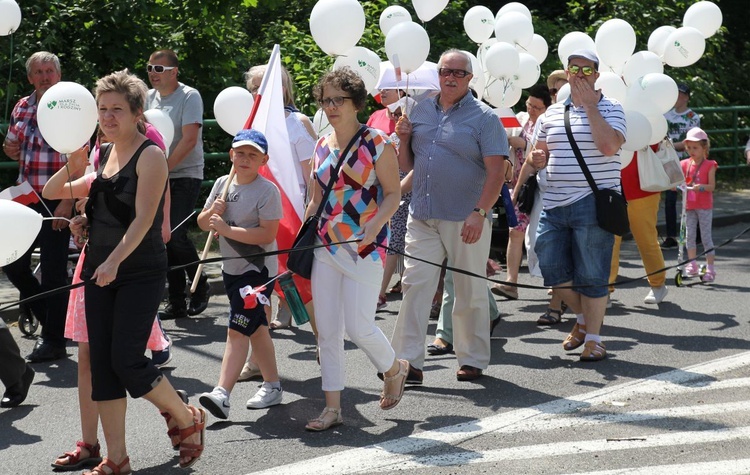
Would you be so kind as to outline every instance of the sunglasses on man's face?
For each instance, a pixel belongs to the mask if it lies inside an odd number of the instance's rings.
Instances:
[[[150,73],[154,72],[157,73],[163,73],[164,71],[168,71],[176,68],[172,66],[155,65],[149,64],[147,66],[147,72]]]
[[[582,72],[584,76],[590,76],[595,72],[593,67],[587,66],[581,67],[574,65],[572,65],[568,67],[568,69],[569,73],[573,75],[577,75],[580,70]]]

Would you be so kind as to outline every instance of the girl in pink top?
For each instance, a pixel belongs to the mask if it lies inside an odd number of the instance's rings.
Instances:
[[[686,206],[687,253],[690,261],[683,271],[684,276],[693,277],[700,274],[696,259],[697,252],[696,235],[698,226],[700,226],[701,238],[704,250],[709,250],[706,254],[707,268],[706,273],[700,277],[703,282],[714,282],[716,274],[714,267],[715,254],[713,250],[712,231],[713,194],[715,187],[715,175],[718,165],[716,161],[708,159],[710,143],[707,134],[701,129],[697,127],[688,131],[684,141],[685,149],[689,154],[689,158],[681,161],[681,166],[685,176],[687,197]]]

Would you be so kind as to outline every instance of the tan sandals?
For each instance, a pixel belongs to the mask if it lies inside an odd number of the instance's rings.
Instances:
[[[325,407],[322,413],[316,418],[308,421],[305,427],[306,430],[316,432],[326,431],[332,427],[338,426],[343,424],[343,419],[341,415],[341,408],[338,409],[330,407]],[[336,416],[332,419],[326,420],[326,416],[330,413]]]
[[[576,323],[568,336],[567,336],[562,345],[565,351],[571,351],[579,347],[584,344],[586,333],[586,329],[585,325],[581,325]]]
[[[605,359],[607,355],[605,347],[603,343],[594,341],[593,340],[585,343],[583,352],[580,356],[580,361],[599,361]]]
[[[408,361],[404,360],[397,360],[399,365],[399,372],[392,376],[383,376],[384,385],[383,392],[381,392],[379,405],[380,404],[381,409],[386,410],[392,409],[398,405],[403,395],[406,381],[410,366]],[[397,380],[401,377],[401,380],[398,386],[398,394],[386,393],[386,388],[389,383]],[[387,404],[387,401],[394,401],[390,404]]]

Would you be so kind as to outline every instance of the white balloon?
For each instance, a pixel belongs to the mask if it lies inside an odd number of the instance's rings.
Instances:
[[[667,39],[667,45],[664,52],[664,60],[667,65],[674,67],[685,67],[693,64],[698,61],[705,51],[705,39],[702,33],[698,30],[692,27],[681,27],[671,33]]]
[[[577,50],[584,49],[595,50],[595,44],[593,39],[584,33],[576,31],[565,34],[558,44],[558,55],[564,69],[567,69],[568,57]]]
[[[620,77],[614,73],[605,71],[600,73],[600,75],[595,84],[595,87],[602,90],[603,94],[608,97],[615,99],[621,103],[625,101],[627,92],[627,87]]]
[[[174,138],[175,131],[173,122],[167,113],[161,109],[151,109],[144,112],[144,114],[146,121],[153,125],[161,135],[168,153],[169,150]]]
[[[464,51],[471,59],[472,68],[472,72],[473,76],[469,83],[469,87],[477,93],[478,97],[482,97],[484,92],[485,86],[485,76],[484,71],[480,62],[478,58],[474,55],[468,51]]]
[[[505,14],[512,12],[520,13],[527,17],[530,20],[532,20],[531,12],[524,4],[517,2],[511,2],[501,7],[496,16],[496,20]]]
[[[476,55],[482,66],[482,68],[486,70],[485,61],[486,54],[490,47],[499,41],[495,38],[491,38],[479,45]]]
[[[491,10],[484,6],[474,6],[467,11],[464,17],[463,23],[465,31],[471,40],[480,44],[490,38],[494,31],[495,18]]]
[[[620,63],[616,65],[612,65],[605,62],[600,61],[598,69],[599,72],[608,72],[616,74],[617,76],[621,76],[622,74],[624,63]]]
[[[628,59],[623,68],[623,77],[625,84],[630,85],[634,83],[640,78],[650,73],[663,73],[664,68],[661,60],[657,54],[650,51],[640,51],[635,53]]]
[[[236,86],[231,86],[221,91],[217,96],[215,100],[213,109],[215,118],[220,127],[231,136],[235,136],[239,131],[243,129],[246,122],[250,115],[253,106],[254,100],[251,93],[247,89]]]
[[[365,24],[365,15],[362,5],[356,0],[319,0],[312,9],[309,21],[311,34],[316,43],[326,54],[337,55],[342,54],[356,45],[364,32]]]
[[[0,266],[5,266],[14,262],[27,252],[34,242],[42,226],[42,216],[29,207],[10,200],[0,199],[0,222],[5,223],[0,229]]]
[[[419,19],[426,23],[442,12],[450,0],[412,0],[412,3]]]
[[[683,19],[683,26],[692,27],[696,28],[703,34],[704,38],[708,38],[714,35],[722,25],[723,17],[721,10],[717,5],[709,1],[700,1],[690,6],[685,13]]]
[[[393,5],[386,8],[381,14],[379,21],[379,26],[384,36],[386,36],[392,27],[399,23],[403,22],[412,21],[412,17],[408,10],[401,6],[397,5]]]
[[[658,114],[660,115],[651,115],[647,116],[651,126],[652,132],[651,137],[649,141],[649,145],[655,144],[659,142],[665,138],[667,134],[668,128],[668,124],[666,119],[664,115]]]
[[[515,11],[511,11],[497,18],[495,22],[495,37],[501,42],[506,42],[512,44],[518,44],[524,47],[528,46],[533,39],[534,33],[533,25],[531,19],[520,13]]]
[[[667,46],[667,38],[677,29],[672,26],[665,25],[657,28],[653,31],[649,37],[647,45],[647,49],[663,59],[664,52]]]
[[[423,27],[414,22],[403,22],[394,26],[390,31],[385,41],[385,48],[388,59],[394,64],[399,64],[403,72],[410,73],[419,68],[427,58],[430,50],[430,41],[426,32]],[[393,56],[398,56],[395,60]]]
[[[316,110],[313,120],[313,126],[316,133],[319,138],[323,136],[332,133],[333,129],[328,120],[327,117],[322,109]]]
[[[0,0],[0,36],[5,36],[14,33],[19,27],[22,17],[21,10],[18,4],[13,0]]]
[[[623,151],[636,151],[647,146],[651,138],[652,132],[650,123],[646,116],[640,112],[632,110],[625,110],[625,114],[627,127],[627,135],[625,143],[622,146]],[[625,153],[621,153],[621,157],[625,155]]]
[[[531,54],[536,59],[537,63],[541,65],[547,57],[549,49],[546,40],[541,36],[537,34],[534,34],[531,43],[525,47],[519,46],[521,45],[516,45],[516,49],[520,52],[525,52]]]
[[[492,45],[485,55],[485,70],[492,76],[496,78],[511,78],[518,70],[520,59],[520,55],[513,45],[503,42],[499,42]]]
[[[674,80],[670,77],[666,75],[658,73],[651,73],[644,76],[638,80],[628,88],[625,104],[627,109],[639,111],[645,115],[654,115],[663,114],[670,110],[675,104],[678,95],[677,86]]]
[[[621,68],[624,63],[634,53],[636,42],[636,35],[634,30],[628,22],[620,19],[611,19],[604,22],[599,28],[595,36],[596,51],[601,63],[606,63],[615,68]]]
[[[522,89],[508,79],[497,79],[485,74],[486,85],[483,97],[491,104],[496,107],[512,107],[521,99]]]
[[[88,143],[96,129],[98,116],[96,101],[90,92],[84,87],[77,83],[60,81],[44,93],[37,109],[37,119],[40,131],[44,139],[52,148],[61,153],[71,153]]]
[[[338,56],[333,66],[334,70],[347,66],[360,75],[365,84],[367,91],[373,91],[376,87],[380,74],[380,65],[381,61],[377,54],[367,48],[356,46],[342,55]]]
[[[536,84],[540,76],[540,68],[539,64],[533,56],[527,53],[519,53],[519,66],[517,72],[514,76],[514,82],[520,89],[528,88]]]
[[[566,83],[559,89],[556,96],[557,102],[558,103],[565,102],[570,96],[571,92],[569,83]]]

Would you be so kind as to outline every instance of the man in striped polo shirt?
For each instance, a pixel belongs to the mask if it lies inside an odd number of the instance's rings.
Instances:
[[[603,95],[595,86],[599,62],[595,52],[588,50],[578,50],[568,57],[567,75],[571,90],[570,98],[563,103],[553,104],[539,120],[534,139],[534,147],[530,156],[533,166],[545,174],[548,186],[543,196],[543,210],[537,231],[536,251],[546,286],[557,287],[581,286],[574,289],[560,288],[562,299],[577,314],[577,323],[562,345],[567,352],[584,345],[581,361],[597,361],[606,358],[606,349],[601,342],[600,333],[606,307],[608,291],[607,287],[614,235],[600,228],[597,222],[594,196],[573,151],[564,126],[564,112],[569,108],[571,128],[576,142],[598,188],[605,189],[620,187],[620,163],[619,152],[626,135],[626,123],[623,108],[618,102]]]
[[[407,255],[440,264],[446,256],[453,266],[485,276],[491,236],[491,227],[487,216],[499,196],[503,179],[503,164],[509,153],[507,137],[497,117],[490,108],[474,98],[469,90],[472,73],[470,56],[459,50],[447,50],[439,59],[440,95],[420,102],[408,117],[402,115],[395,128],[400,139],[399,162],[402,171],[414,171],[413,189],[407,228],[405,251]],[[392,341],[398,358],[408,359],[411,366],[407,384],[421,384],[429,311],[440,272],[439,267],[406,257],[402,282],[403,298]],[[454,277],[455,301],[453,314],[455,351],[459,366],[457,378],[460,382],[480,378],[490,359],[489,307],[487,303],[487,286],[486,281],[455,272]]]

